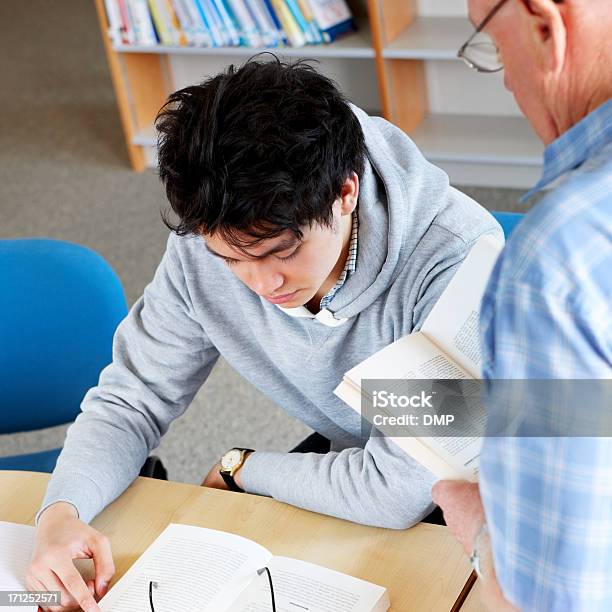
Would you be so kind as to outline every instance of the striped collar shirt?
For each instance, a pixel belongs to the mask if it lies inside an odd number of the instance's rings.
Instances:
[[[321,300],[320,305],[320,309],[322,310],[326,308],[338,291],[344,284],[346,280],[356,269],[358,240],[358,230],[359,226],[357,210],[356,209],[352,215],[352,228],[347,259],[343,270],[338,280],[335,284]]]

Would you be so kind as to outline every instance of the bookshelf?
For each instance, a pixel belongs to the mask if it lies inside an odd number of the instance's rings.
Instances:
[[[504,91],[501,75],[484,75],[473,73],[456,57],[456,51],[471,32],[464,0],[363,0],[366,4],[351,4],[360,30],[331,44],[298,48],[266,49],[283,58],[313,58],[320,61],[319,69],[336,80],[351,100],[370,112],[381,114],[411,136],[429,160],[446,170],[454,184],[525,188],[534,184],[540,176],[543,147],[521,115],[510,94]],[[106,53],[116,95],[131,166],[137,172],[155,163],[154,147],[156,139],[153,127],[154,117],[171,91],[223,69],[226,64],[244,59],[264,50],[240,47],[212,48],[114,45],[108,35],[108,25],[103,0],[95,0]]]

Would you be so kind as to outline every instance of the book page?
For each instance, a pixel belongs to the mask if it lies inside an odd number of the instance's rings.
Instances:
[[[149,581],[156,581],[158,586],[152,590],[156,610],[180,610],[184,612],[218,612],[233,609],[232,603],[240,592],[254,579],[257,569],[269,562],[271,555],[265,548],[252,541],[230,533],[185,525],[171,524],[162,533],[100,602],[100,608],[105,612],[141,612],[149,609]]]
[[[467,437],[391,437],[389,438],[403,450],[440,479],[457,480],[466,480],[472,482],[478,482],[479,458],[482,445],[482,438],[477,436]]]
[[[383,612],[389,609],[389,599],[385,588],[317,565],[285,557],[274,557],[268,565],[272,578],[277,612]],[[244,591],[232,607],[232,612],[271,612],[271,596],[267,574],[263,573]]]
[[[480,304],[493,268],[504,245],[492,236],[483,236],[476,243],[428,316],[421,330],[432,342],[440,347],[451,359],[459,364],[474,378],[481,378],[481,367],[479,329],[479,316]]]
[[[35,528],[30,526],[0,521],[0,590],[7,591],[26,591],[26,577],[27,571],[34,546]],[[13,606],[2,607],[2,612],[37,612],[38,605],[29,606],[25,605]]]
[[[471,378],[470,374],[458,364],[451,359],[422,332],[417,332],[401,338],[373,355],[350,370],[345,374],[344,379],[360,389],[362,379],[462,379]]]
[[[470,374],[453,361],[420,331],[399,340],[380,351],[348,372],[334,393],[361,415],[362,380],[391,379],[385,390],[401,393],[402,381],[432,379],[470,379]],[[483,405],[472,402],[465,420],[465,436],[447,437],[423,437],[411,436],[398,437],[383,427],[381,431],[426,468],[440,478],[476,480],[478,471],[478,458],[482,441],[475,433],[483,430],[486,415]],[[401,415],[403,410],[388,407],[385,412],[397,416]]]
[[[486,411],[481,392],[481,385],[479,381],[466,381],[459,384],[453,381],[448,386],[440,381],[432,384],[432,392],[438,398],[437,411],[440,416],[453,415],[452,425],[430,424],[416,428],[412,438],[407,431],[405,436],[400,432],[393,431],[385,432],[397,444],[440,478],[461,479],[476,481],[478,476],[479,457],[486,424]],[[401,409],[391,407],[384,410],[389,414],[401,416]],[[423,458],[433,453],[436,459],[424,462]],[[411,440],[417,440],[424,449],[418,448]]]

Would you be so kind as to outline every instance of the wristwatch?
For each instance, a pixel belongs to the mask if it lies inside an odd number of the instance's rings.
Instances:
[[[220,460],[220,474],[230,490],[237,492],[245,492],[242,488],[238,486],[235,481],[234,476],[244,463],[248,455],[254,451],[253,449],[243,448],[232,448],[223,455]]]

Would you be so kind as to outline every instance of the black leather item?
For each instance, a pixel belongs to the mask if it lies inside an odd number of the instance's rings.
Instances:
[[[236,492],[246,492],[242,488],[237,485],[233,476],[225,472],[221,468],[220,474],[230,490]],[[238,447],[234,447],[234,449],[242,451],[245,453],[250,453],[254,452],[254,449]]]
[[[441,508],[436,506],[436,508],[427,516],[421,521],[425,523],[440,525],[446,526],[445,519],[444,521],[443,513]]]
[[[139,475],[145,477],[163,480],[168,480],[168,476],[167,471],[160,458],[156,456],[149,456],[141,468]]]
[[[315,431],[314,433],[309,436],[301,442],[289,452],[294,453],[310,453],[312,452],[322,454],[330,452],[331,445],[330,440]]]
[[[220,472],[223,479],[231,491],[243,493],[245,491],[237,485],[233,477],[229,473]]]

